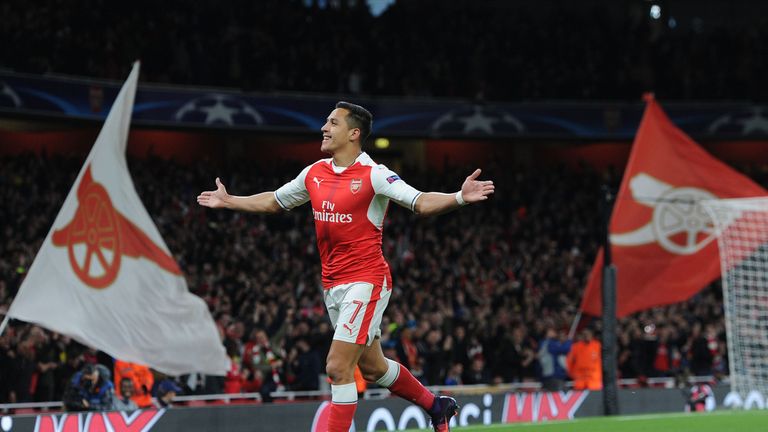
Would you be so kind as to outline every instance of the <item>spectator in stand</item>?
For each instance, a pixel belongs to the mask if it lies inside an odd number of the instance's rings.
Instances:
[[[139,409],[136,403],[132,398],[134,391],[134,384],[132,379],[128,377],[123,377],[119,383],[119,394],[116,395],[113,401],[113,410],[122,411],[134,411]]]
[[[534,370],[534,363],[536,359],[536,352],[532,343],[526,336],[525,328],[521,325],[517,325],[511,332],[504,332],[499,336],[500,342],[498,342],[498,353],[495,357],[495,363],[493,369],[494,382],[520,382],[534,379],[536,376]]]
[[[469,350],[469,343],[466,332],[466,327],[459,325],[455,327],[451,343],[451,362],[458,363],[464,365],[469,365],[469,358],[468,354]]]
[[[676,375],[680,372],[681,362],[681,355],[679,349],[673,339],[672,329],[668,326],[664,325],[660,325],[657,329],[658,335],[658,341],[655,348],[655,356],[653,362],[653,366],[656,376],[668,377],[672,377]]]
[[[244,389],[244,385],[249,376],[249,372],[242,367],[242,362],[235,345],[229,344],[225,345],[230,361],[230,367],[225,376],[224,381],[224,393],[233,394],[242,393]]]
[[[699,321],[694,323],[687,345],[688,359],[691,373],[696,376],[701,376],[711,374],[712,370],[713,353],[715,350],[711,349],[710,345],[716,345],[716,340],[708,325],[706,335],[702,330],[703,324]]]
[[[415,320],[409,320],[400,330],[400,335],[397,341],[397,359],[402,365],[412,371],[418,365],[418,348],[413,337],[417,324]]]
[[[270,341],[265,330],[259,328],[252,330],[251,339],[245,346],[245,350],[243,360],[245,367],[250,369],[250,376],[256,376],[256,371],[261,375],[262,379],[259,391],[265,401],[271,401],[270,393],[278,390],[282,388],[282,382],[281,373],[283,365],[282,359],[276,355],[272,348]]]
[[[114,387],[110,379],[109,372],[103,365],[86,364],[81,371],[77,372],[72,378],[68,387],[65,391],[63,400],[64,406],[67,411],[103,411],[112,409],[114,396]]]
[[[322,372],[322,362],[316,352],[312,350],[307,339],[302,337],[295,341],[295,345],[289,353],[287,361],[289,370],[289,374],[293,376],[293,381],[290,385],[291,390],[304,391],[309,391],[318,390],[319,386],[319,376]],[[359,387],[357,393],[361,393]],[[363,393],[366,388],[362,388]]]
[[[156,386],[155,399],[157,408],[168,408],[172,406],[172,400],[178,395],[182,393],[182,390],[176,382],[169,378],[166,378],[159,381],[159,382]]]
[[[449,386],[459,385],[463,385],[463,363],[459,362],[455,362],[449,370],[445,380],[444,385]]]
[[[442,333],[440,329],[432,329],[427,334],[423,344],[421,344],[421,355],[424,359],[425,371],[425,379],[428,385],[439,385],[445,376],[450,353],[446,346],[446,339],[442,337]]]
[[[476,354],[471,361],[471,365],[465,372],[463,378],[463,384],[491,384],[492,382],[491,374],[489,370],[486,366],[485,361],[482,354]]]
[[[711,387],[705,383],[698,383],[690,386],[688,396],[686,411],[691,412],[703,412],[707,411],[707,398],[714,397],[714,393]]]
[[[135,402],[138,407],[143,408],[151,407],[153,405],[151,391],[154,385],[154,376],[148,366],[116,359],[114,369],[115,378],[114,381],[118,389],[116,393],[118,397],[122,397],[122,379],[127,378],[133,382],[131,399]]]
[[[11,335],[9,331],[0,336],[0,402],[6,402],[15,403],[15,393],[13,390],[13,374],[16,364],[16,352],[11,346]]]
[[[54,400],[56,395],[56,380],[55,374],[57,369],[60,365],[61,352],[54,339],[58,339],[59,335],[55,333],[49,335],[40,327],[34,326],[30,332],[30,338],[33,344],[37,359],[37,379],[35,393],[35,400],[41,402]]]
[[[200,373],[190,373],[192,374],[181,375],[180,380],[184,394],[193,395],[202,395],[223,394],[223,389],[224,377],[220,376],[208,375]],[[244,391],[249,392],[258,390],[250,390],[250,387],[246,387]]]
[[[14,391],[18,403],[33,402],[36,389],[36,378],[38,363],[33,340],[27,339],[18,345],[18,360],[15,365],[16,366],[14,374],[16,383]]]
[[[382,349],[384,353],[387,358],[399,359],[398,351],[397,349],[398,345],[396,341],[391,339],[387,340],[382,339]]]
[[[714,392],[709,383],[699,382],[691,382],[690,376],[685,372],[678,374],[675,378],[675,385],[681,390],[686,401],[685,412],[705,412],[709,410],[714,409],[715,405],[714,400]],[[711,405],[706,402],[711,398]]]
[[[571,350],[567,357],[567,366],[568,373],[574,381],[573,388],[577,390],[601,390],[602,388],[601,343],[595,339],[592,330],[588,328],[582,331],[579,339],[572,345]]]
[[[565,330],[561,329],[559,333],[555,328],[550,326],[546,330],[545,337],[539,344],[539,350],[537,354],[540,370],[542,387],[548,391],[563,391],[565,382],[568,378],[566,369],[568,364],[566,362],[567,356],[571,349],[571,342],[567,337]]]

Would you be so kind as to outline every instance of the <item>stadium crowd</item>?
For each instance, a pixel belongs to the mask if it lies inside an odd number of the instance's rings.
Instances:
[[[41,1],[7,0],[0,7],[4,22],[0,29],[0,66],[22,72],[71,74],[122,80],[133,60],[142,58],[142,78],[149,82],[233,87],[251,91],[343,92],[356,94],[476,98],[494,100],[575,99],[635,99],[650,89],[663,99],[767,99],[768,56],[755,54],[767,52],[766,11],[762,2],[665,2],[657,20],[648,15],[652,3],[637,0],[565,2],[554,0],[532,2],[486,1],[397,1],[378,17],[373,16],[363,0],[277,0],[216,2],[212,0],[114,3],[99,1]]]
[[[483,173],[498,185],[495,196],[486,203],[433,219],[420,219],[393,204],[387,217],[383,248],[392,268],[395,290],[383,321],[382,344],[387,355],[396,358],[427,385],[485,384],[564,379],[561,366],[572,341],[565,340],[601,237],[597,211],[602,183],[615,187],[620,178],[614,171],[598,172],[587,166],[538,168],[486,166]],[[214,176],[227,173],[223,180],[233,194],[243,194],[275,189],[300,171],[301,166],[287,162],[260,163],[250,160],[185,164],[149,157],[128,162],[139,194],[185,274],[190,290],[207,301],[232,362],[225,378],[192,375],[172,378],[186,394],[260,392],[267,397],[271,390],[311,390],[319,388],[332,333],[321,296],[320,268],[310,211],[302,208],[275,217],[206,210],[195,203],[198,192],[210,189]],[[619,322],[619,366],[621,378],[673,376],[684,370],[696,375],[721,373],[727,370],[722,303],[718,286],[709,287],[687,302],[633,315]],[[26,155],[0,158],[0,308],[8,308],[82,164],[82,157]],[[112,372],[114,360],[65,336],[14,320],[0,339],[0,403],[61,400],[73,377],[87,365],[102,364]],[[441,175],[404,168],[400,176],[421,190],[456,190],[467,169],[448,166]],[[599,322],[587,326],[599,334]],[[550,350],[559,345],[560,354]]]

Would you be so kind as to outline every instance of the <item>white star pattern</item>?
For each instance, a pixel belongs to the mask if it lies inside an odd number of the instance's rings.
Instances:
[[[232,116],[240,110],[231,108],[224,105],[221,99],[217,98],[216,103],[210,107],[200,107],[199,109],[207,114],[205,121],[206,124],[211,124],[217,121],[222,121],[229,125],[233,125],[233,120]]]
[[[21,100],[14,90],[4,82],[0,82],[0,87],[1,89],[0,94],[9,97],[13,103],[15,107],[20,107],[22,104]]]
[[[768,119],[762,115],[762,108],[753,108],[753,115],[740,121],[743,125],[742,134],[744,135],[748,135],[754,132],[758,132],[768,133]]]
[[[482,113],[482,108],[476,105],[474,114],[466,117],[461,117],[457,118],[464,123],[464,128],[463,132],[466,134],[475,130],[480,130],[488,134],[493,134],[493,124],[499,121],[491,117],[487,116]]]
[[[201,113],[204,117],[204,124],[212,124],[218,122],[228,125],[241,124],[255,124],[259,125],[264,123],[264,119],[261,114],[246,102],[235,97],[224,94],[210,94],[191,100],[186,103],[176,112],[175,117],[177,121],[182,121],[190,115],[197,114],[196,119]]]
[[[453,114],[454,113],[448,113],[442,116],[435,121],[432,126],[432,130],[435,131],[441,130],[443,126],[449,123],[454,119]]]

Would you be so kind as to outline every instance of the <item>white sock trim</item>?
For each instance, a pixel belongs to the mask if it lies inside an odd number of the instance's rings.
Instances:
[[[358,399],[356,385],[354,382],[349,384],[337,385],[331,385],[332,399],[333,403],[343,404],[347,404],[356,403]]]
[[[397,379],[399,375],[400,371],[400,364],[390,359],[386,359],[388,363],[388,368],[386,373],[380,378],[375,382],[378,384],[388,389]]]

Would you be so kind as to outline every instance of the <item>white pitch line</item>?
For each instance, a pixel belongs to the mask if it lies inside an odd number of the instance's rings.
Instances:
[[[724,415],[732,414],[733,411],[720,410],[704,413],[692,413],[688,412],[657,414],[645,414],[626,416],[616,417],[614,418],[608,417],[606,418],[616,421],[634,421],[650,419],[676,418],[705,416]]]

